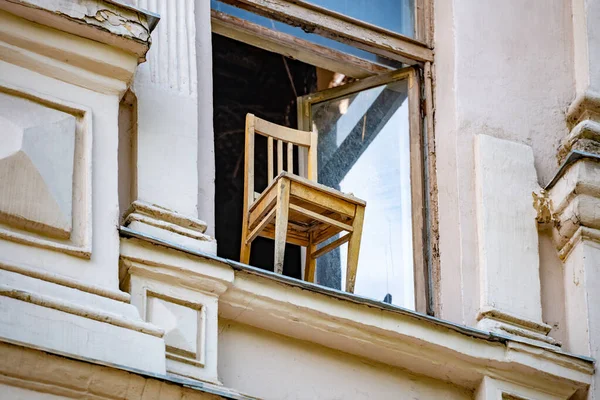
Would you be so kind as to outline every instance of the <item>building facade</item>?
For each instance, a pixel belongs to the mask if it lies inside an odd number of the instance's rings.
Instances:
[[[0,398],[5,399],[368,399],[600,399],[600,381],[594,365],[600,351],[600,0],[391,0],[346,2],[329,0],[0,0]],[[250,265],[239,263],[246,112],[288,127],[319,132],[319,182],[366,199],[367,206],[355,293],[344,292],[346,246],[317,261],[316,282],[304,281],[306,251],[288,245],[282,274],[273,273],[273,245],[267,238],[253,242]],[[302,150],[289,147],[288,171],[305,173]],[[274,150],[265,144],[257,159],[272,166]],[[256,175],[257,187],[268,185],[266,175]]]

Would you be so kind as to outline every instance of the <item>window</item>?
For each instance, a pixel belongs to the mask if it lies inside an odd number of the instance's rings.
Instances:
[[[242,19],[245,21],[250,22],[269,29],[286,34],[329,48],[335,49],[348,54],[379,64],[393,68],[402,68],[402,62],[382,57],[364,50],[359,49],[348,44],[336,41],[326,37],[305,32],[302,28],[274,20],[264,16],[255,14],[249,11],[235,7],[217,0],[211,0],[212,10],[227,15]]]
[[[355,293],[412,309],[415,308],[415,268],[421,270],[424,262],[422,237],[413,233],[413,224],[422,222],[422,194],[421,121],[410,116],[419,114],[419,94],[416,71],[411,67],[391,73],[304,96],[300,99],[301,127],[305,130],[312,128],[318,132],[318,176],[319,182],[343,192],[355,194],[367,203]],[[330,252],[317,260],[317,281],[328,286],[339,288],[345,279],[346,244],[337,251]]]
[[[330,0],[308,0],[308,2],[321,6],[327,9],[374,25],[413,38],[415,37],[415,4],[413,0],[354,0],[350,1]]]
[[[429,19],[431,13],[429,0],[269,0],[211,0],[213,33],[217,34],[213,48],[215,75],[215,149],[217,161],[217,195],[217,209],[229,203],[221,230],[217,220],[217,241],[221,247],[218,255],[236,259],[239,238],[230,237],[230,232],[240,232],[232,223],[242,218],[236,218],[239,166],[234,162],[242,153],[243,140],[239,141],[244,127],[241,120],[234,123],[233,114],[243,116],[247,112],[283,125],[306,130],[315,128],[318,132],[319,182],[366,200],[367,206],[355,293],[422,312],[431,313],[431,289],[432,251],[436,238],[429,232],[436,210],[430,206],[429,196],[435,189],[429,176],[436,170],[429,155],[433,147],[431,88],[431,63],[433,59]],[[317,261],[317,283],[342,290],[346,250],[344,246]],[[284,274],[300,278],[302,274],[301,252],[294,247],[286,250]],[[268,269],[268,244],[258,243],[263,255],[252,255],[250,264]],[[302,174],[304,168],[301,161],[295,168]],[[222,40],[221,35],[235,41]]]

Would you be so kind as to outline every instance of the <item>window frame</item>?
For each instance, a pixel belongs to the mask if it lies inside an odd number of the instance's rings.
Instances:
[[[423,259],[414,265],[423,266],[415,270],[415,303],[417,311],[429,315],[439,315],[440,302],[438,285],[440,270],[438,212],[434,120],[435,116],[435,104],[434,91],[435,83],[433,5],[433,0],[415,0],[415,39],[393,32],[309,3],[305,0],[219,0],[225,3],[294,26],[299,26],[321,35],[379,55],[401,61],[410,66],[417,67],[412,69],[419,97],[415,103],[419,105],[417,115],[420,121],[422,159],[419,164],[422,168],[421,190],[423,205],[422,241]],[[325,69],[338,72],[363,81],[380,79],[406,69],[395,71],[391,68],[341,51],[313,43],[289,34],[273,30],[251,22],[211,9],[212,32]],[[367,34],[366,39],[360,34]],[[413,230],[413,235],[419,230]]]
[[[366,51],[411,65],[416,63],[433,62],[433,51],[431,34],[432,0],[415,0],[415,39],[411,38],[377,26],[313,4],[305,0],[219,0],[224,3],[229,4],[266,17],[295,26],[300,26],[306,31],[348,44]]]
[[[425,171],[425,145],[422,113],[421,108],[421,78],[418,70],[414,67],[407,67],[392,72],[364,79],[356,82],[306,95],[298,98],[298,128],[302,130],[310,130],[311,122],[311,109],[312,105],[327,101],[398,81],[407,81],[408,93],[409,138],[410,146],[410,171],[412,219],[413,264],[414,273],[415,309],[419,312],[426,313],[430,310],[429,279],[429,267],[427,245],[428,241],[428,224],[426,216]]]

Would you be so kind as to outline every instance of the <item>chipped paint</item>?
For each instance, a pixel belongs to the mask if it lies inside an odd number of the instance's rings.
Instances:
[[[533,202],[533,206],[537,213],[536,217],[536,221],[540,224],[545,224],[549,223],[556,222],[556,218],[553,212],[554,207],[553,204],[552,199],[550,199],[546,190],[541,189],[539,194],[532,192]]]

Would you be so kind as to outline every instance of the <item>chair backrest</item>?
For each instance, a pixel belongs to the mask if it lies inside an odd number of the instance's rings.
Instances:
[[[298,130],[278,125],[259,118],[250,113],[246,115],[245,138],[245,177],[244,190],[246,209],[254,202],[256,195],[254,189],[254,179],[255,135],[258,134],[267,137],[267,173],[268,185],[274,180],[275,176],[284,171],[284,143],[286,144],[287,160],[286,172],[293,174],[294,156],[294,146],[307,149],[307,179],[317,181],[317,133]],[[277,173],[275,175],[274,152],[275,147],[277,152]],[[298,154],[303,154],[299,150]]]

